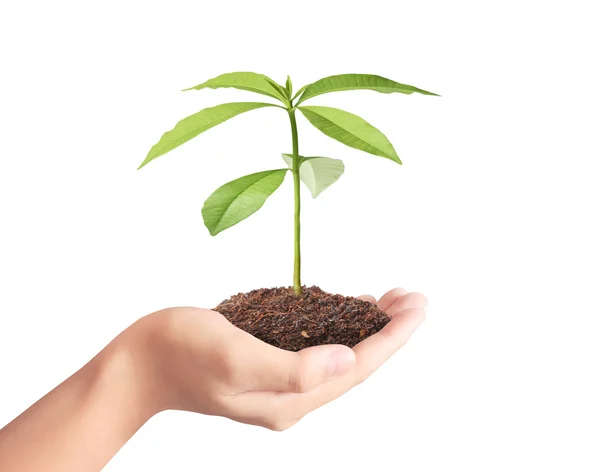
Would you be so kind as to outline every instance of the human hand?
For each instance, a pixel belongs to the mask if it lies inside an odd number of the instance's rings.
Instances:
[[[177,409],[227,417],[240,422],[253,424],[280,431],[290,427],[311,411],[336,398],[363,381],[404,344],[425,318],[426,297],[419,293],[410,293],[398,288],[387,292],[378,302],[371,296],[359,297],[376,304],[393,319],[381,331],[357,344],[353,349],[339,345],[316,346],[297,352],[282,350],[267,344],[236,327],[215,311],[193,308],[171,308],[148,315],[130,328],[135,335],[136,343],[141,349],[149,384],[146,390],[151,396],[156,412],[168,409]]]
[[[266,344],[234,326],[217,312],[195,308],[170,308],[144,317],[119,335],[83,367],[0,430],[0,470],[82,472],[99,471],[148,419],[162,410],[178,409],[228,417],[237,421],[263,426],[275,430],[285,430],[309,412],[332,400],[363,381],[405,343],[424,318],[426,301],[423,295],[395,289],[382,296],[377,305],[393,319],[380,331],[352,348],[335,345],[316,346],[297,352],[285,351]],[[360,297],[374,303],[374,297]]]

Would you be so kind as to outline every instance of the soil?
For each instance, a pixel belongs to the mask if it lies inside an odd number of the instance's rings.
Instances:
[[[301,295],[296,295],[291,287],[284,287],[256,290],[246,293],[240,293],[220,303],[214,310],[224,315],[231,323],[267,343],[286,350],[296,351],[312,346],[326,344],[341,344],[351,347],[380,330],[390,321],[389,317],[372,303],[352,297],[328,293],[315,286],[304,288]]]

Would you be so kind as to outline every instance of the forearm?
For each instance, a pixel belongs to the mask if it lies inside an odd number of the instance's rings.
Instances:
[[[84,367],[32,406],[0,431],[0,470],[26,472],[33,471],[88,472],[100,470],[142,425],[157,411],[152,401],[147,370],[142,362],[136,330],[132,327],[120,335]]]

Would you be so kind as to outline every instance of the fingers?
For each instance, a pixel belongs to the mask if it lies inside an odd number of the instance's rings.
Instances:
[[[427,298],[423,294],[416,292],[411,292],[397,298],[391,304],[391,305],[384,310],[388,315],[388,316],[393,317],[402,312],[408,309],[413,308],[425,309],[428,303]]]
[[[378,302],[376,300],[372,295],[363,295],[357,298],[379,305],[377,307],[390,315],[389,311],[392,311],[392,315],[397,312],[409,308],[424,308],[428,305],[428,300],[423,294],[416,292],[408,293],[404,288],[395,288],[384,294]]]
[[[385,308],[388,315],[393,318],[399,317],[403,320],[388,324],[384,330],[357,345],[353,351],[344,346],[330,345],[312,347],[296,353],[279,349],[258,340],[245,332],[241,335],[246,338],[243,349],[238,343],[239,352],[244,352],[243,362],[244,382],[248,392],[255,390],[300,393],[305,393],[334,378],[342,376],[354,368],[356,363],[356,353],[364,351],[369,353],[365,355],[366,360],[360,362],[367,365],[358,369],[360,377],[368,376],[407,340],[414,329],[410,329],[412,316],[416,313],[421,313],[428,300],[420,293],[407,293],[403,288],[397,288],[386,293],[379,302],[380,308]],[[364,294],[361,299],[369,301],[372,297]],[[377,355],[370,352],[376,349],[369,346],[377,346]],[[405,311],[412,309],[422,310],[413,313]],[[389,345],[388,352],[382,350]],[[366,342],[368,347],[362,347]]]
[[[334,378],[343,375],[355,367],[355,360],[350,349],[343,346],[330,345],[312,347],[296,353],[281,350],[260,342],[260,346],[256,346],[257,354],[251,358],[253,374],[250,379],[251,390],[271,390],[283,392],[305,393]],[[401,317],[403,321],[394,323],[390,322],[382,331],[355,346],[354,352],[367,349],[370,353],[373,348],[367,346],[377,345],[379,355],[368,354],[370,366],[359,369],[361,378],[369,375],[408,339],[418,324],[411,328],[411,320],[415,313],[423,316],[427,301],[425,296],[417,292],[407,293],[405,289],[398,288],[388,291],[380,300],[378,306],[392,318]],[[391,352],[382,355],[384,343],[391,344]],[[364,295],[358,298],[371,302],[375,298],[369,295]],[[369,341],[366,348],[359,347]],[[411,309],[418,310],[413,312],[407,312]],[[402,341],[399,345],[398,340]]]
[[[387,310],[398,300],[408,293],[405,289],[401,288],[394,288],[383,295],[380,299],[377,304],[379,308],[383,311],[387,313]]]
[[[362,295],[356,298],[369,302],[373,304],[377,304],[377,301],[374,296],[370,295]]]
[[[309,412],[333,400],[363,381],[369,376],[393,354],[406,343],[412,334],[425,319],[425,311],[419,308],[410,308],[398,314],[379,332],[371,336],[357,345],[353,349],[356,355],[356,367],[352,371],[345,375],[325,383],[304,394],[280,394],[274,405],[278,406],[281,410],[290,412],[294,418],[300,418]]]
[[[262,388],[236,395],[231,401],[231,405],[238,416],[238,420],[259,424],[270,429],[283,430],[293,425],[308,413],[333,400],[363,381],[404,345],[425,318],[425,308],[428,300],[420,293],[407,293],[402,289],[394,289],[383,296],[379,303],[393,319],[382,330],[355,346],[353,350],[355,357],[347,357],[348,350],[343,346],[328,345],[311,348],[295,353],[280,350],[262,343],[269,348],[261,352],[261,361],[267,370],[273,369],[275,375],[261,381]],[[329,361],[339,355],[338,363]],[[339,369],[332,372],[332,365],[337,365]],[[360,299],[370,301],[368,296],[364,296]]]
[[[358,382],[362,382],[408,341],[409,338],[425,319],[425,311],[421,308],[409,308],[402,311],[395,311],[391,321],[380,331],[356,345],[353,349],[357,357],[357,365],[356,369],[358,378]]]
[[[288,372],[282,371],[283,391],[298,393],[304,393],[312,390],[322,384],[336,377],[342,376],[350,371],[355,367],[356,359],[355,353],[348,347],[340,345],[323,345],[305,349],[296,353],[296,362],[283,368]]]

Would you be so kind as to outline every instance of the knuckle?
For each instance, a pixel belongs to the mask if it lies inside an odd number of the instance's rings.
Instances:
[[[240,360],[232,350],[228,349],[224,349],[223,351],[219,353],[220,372],[223,380],[227,383],[233,383],[237,379],[240,367]]]
[[[273,431],[280,432],[284,431],[288,427],[286,422],[279,420],[270,421],[266,422],[265,427],[270,430]]]
[[[290,375],[289,383],[291,391],[297,393],[307,393],[310,389],[310,383],[307,374],[303,369],[299,369],[298,371]]]
[[[235,405],[235,395],[217,394],[211,398],[211,402],[218,411],[230,411]]]
[[[282,432],[288,429],[297,423],[299,419],[294,420],[286,419],[276,419],[278,420],[273,420],[269,422],[265,426],[266,428],[272,431],[278,432]]]

